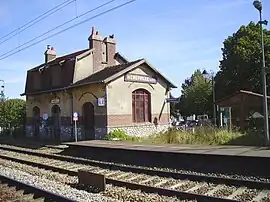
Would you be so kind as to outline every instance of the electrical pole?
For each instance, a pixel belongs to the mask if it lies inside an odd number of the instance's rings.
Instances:
[[[4,107],[5,100],[5,96],[4,92],[5,84],[4,80],[0,80],[1,83],[2,81],[2,84],[0,90],[0,102],[2,103],[0,103],[2,106],[1,105],[1,110],[4,110],[5,106]],[[4,126],[5,122],[4,124],[5,120],[4,119],[5,119],[4,114],[6,113],[2,113],[3,117],[2,117],[3,119],[0,119],[4,122],[2,124],[0,121],[0,130],[1,128],[0,132],[2,132],[3,128],[1,127]]]
[[[1,88],[0,91],[0,97],[1,101],[4,101],[5,100],[5,96],[4,92],[5,84],[4,80],[0,80],[0,82],[2,82]]]
[[[263,96],[263,103],[264,121],[264,128],[265,142],[265,146],[268,146],[269,144],[269,129],[268,116],[269,118],[268,111],[268,105],[267,90],[266,71],[265,52],[264,48],[265,48],[264,44],[264,40],[263,25],[267,25],[268,23],[265,19],[263,22],[262,17],[262,3],[260,0],[256,0],[253,2],[253,6],[259,11],[259,15],[260,21],[259,20],[261,35],[261,40],[262,58],[262,78]]]

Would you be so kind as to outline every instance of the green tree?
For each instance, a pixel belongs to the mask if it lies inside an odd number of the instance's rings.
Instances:
[[[223,43],[224,47],[222,49],[222,59],[220,62],[220,70],[217,74],[215,80],[216,85],[215,86],[217,99],[220,99],[226,96],[234,93],[240,90],[247,90],[260,93],[262,92],[261,75],[261,69],[262,65],[261,61],[261,43],[260,26],[255,24],[254,22],[250,22],[247,26],[241,26],[236,33],[234,33],[226,39]],[[266,63],[266,67],[270,61],[270,31],[265,29],[264,30],[265,41]],[[269,84],[269,77],[267,82]]]
[[[26,109],[26,103],[24,100],[20,99],[8,99],[10,100],[6,100],[0,103],[0,126],[3,128],[14,128],[22,127],[24,124]]]
[[[182,115],[186,116],[194,114],[198,115],[201,114],[210,114],[211,112],[211,107],[209,106],[211,101],[212,87],[211,81],[209,79],[205,79],[201,71],[197,70],[192,74],[191,78],[185,80],[185,81],[182,85],[182,93],[180,99],[179,108]]]

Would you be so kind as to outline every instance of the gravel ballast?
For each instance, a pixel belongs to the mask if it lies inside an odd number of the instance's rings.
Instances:
[[[93,194],[82,190],[78,190],[67,185],[35,176],[22,171],[4,167],[0,165],[0,174],[2,175],[21,182],[40,188],[44,190],[52,192],[57,194],[62,195],[68,198],[78,201],[101,202],[99,201],[108,202],[118,202],[119,200],[108,198],[103,196],[99,194]]]
[[[80,159],[89,160],[93,162],[102,163],[106,163],[112,165],[116,165],[125,167],[130,166],[147,169],[153,170],[162,171],[174,172],[184,174],[190,174],[206,176],[218,177],[225,178],[229,178],[243,180],[247,180],[263,182],[270,182],[270,177],[266,178],[267,177],[255,176],[247,176],[236,174],[230,173],[232,174],[226,173],[214,173],[212,172],[206,173],[189,170],[175,169],[168,168],[150,167],[152,168],[142,166],[134,165],[130,165],[117,163],[107,162],[96,160],[83,158],[77,157],[72,157],[72,158],[76,159]],[[53,154],[57,156],[63,156],[63,157],[66,155],[59,155],[58,153],[63,150],[59,149],[48,148],[44,147],[39,149],[31,149],[8,145],[4,144],[0,144],[0,146],[8,148],[18,149],[24,151],[29,151],[33,152],[49,154]],[[65,156],[67,157],[71,157],[72,156]]]
[[[14,170],[12,172],[24,173],[28,175],[36,177],[43,181],[46,180],[51,182],[49,183],[56,183],[60,186],[64,185],[70,187],[70,186],[64,184],[71,184],[76,188],[81,186],[76,185],[78,181],[77,177],[70,176],[51,171],[50,171],[19,163],[0,159],[0,169],[3,167]],[[100,193],[99,195],[110,198],[110,197],[117,200],[106,200],[109,201],[127,201],[134,202],[132,201],[145,202],[170,202],[189,201],[187,200],[180,200],[174,197],[161,196],[157,194],[144,193],[139,190],[133,190],[127,189],[123,187],[117,187],[110,185],[106,185],[106,191]],[[91,187],[82,187],[90,192],[94,189]],[[89,193],[84,191],[83,193]],[[65,189],[64,187],[60,189]],[[1,172],[0,170],[0,174],[2,174]],[[74,189],[78,191],[80,190]]]

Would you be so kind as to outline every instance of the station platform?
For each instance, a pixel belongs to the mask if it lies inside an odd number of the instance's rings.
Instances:
[[[262,147],[240,146],[212,146],[190,145],[157,145],[149,144],[135,143],[127,142],[113,141],[93,140],[88,141],[84,141],[64,143],[70,147],[88,147],[97,148],[118,149],[125,150],[144,151],[159,152],[168,153],[166,152],[175,153],[198,154],[219,155],[239,156],[254,157],[263,157],[270,158],[270,147]]]
[[[158,145],[137,143],[114,141],[91,140],[93,141],[85,141],[64,143],[69,147],[63,151],[65,155],[69,155],[101,161],[130,165],[165,168],[185,170],[208,173],[226,173],[253,176],[270,176],[270,169],[265,169],[270,167],[270,148],[262,147],[234,146],[215,146],[181,145]]]

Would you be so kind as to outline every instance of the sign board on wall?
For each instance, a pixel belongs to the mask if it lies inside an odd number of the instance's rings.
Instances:
[[[97,101],[98,103],[97,102],[98,106],[105,106],[105,98],[104,97],[100,97],[100,99],[99,97]]]
[[[178,98],[166,98],[166,102],[169,103],[179,103],[180,101],[180,99]]]
[[[157,83],[157,79],[146,75],[132,74],[126,74],[124,77],[124,81],[130,82],[134,82],[145,83],[155,84]]]
[[[44,113],[42,117],[43,117],[43,120],[47,120],[48,118],[48,114],[46,113]]]
[[[51,104],[59,104],[60,103],[60,99],[59,98],[55,98],[51,100]]]

